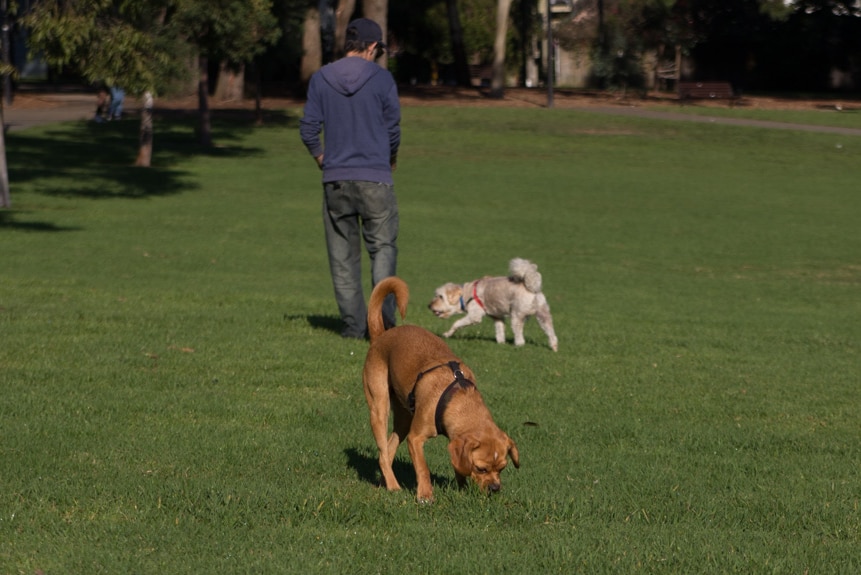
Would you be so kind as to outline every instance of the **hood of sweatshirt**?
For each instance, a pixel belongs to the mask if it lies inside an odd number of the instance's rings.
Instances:
[[[344,57],[321,68],[321,74],[324,80],[337,92],[346,96],[351,96],[361,89],[370,79],[383,69],[376,64],[367,61],[360,57]]]

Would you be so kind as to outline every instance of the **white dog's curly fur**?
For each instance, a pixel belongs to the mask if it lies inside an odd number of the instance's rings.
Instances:
[[[509,277],[486,277],[463,284],[447,283],[437,289],[428,307],[437,317],[446,318],[465,312],[465,317],[458,320],[443,335],[448,338],[460,328],[480,322],[485,315],[494,319],[497,343],[505,343],[505,330],[504,317],[510,316],[515,345],[520,346],[524,344],[523,328],[526,318],[534,315],[549,340],[550,347],[557,352],[558,344],[547,300],[541,291],[542,279],[536,265],[525,259],[515,258],[509,262]]]

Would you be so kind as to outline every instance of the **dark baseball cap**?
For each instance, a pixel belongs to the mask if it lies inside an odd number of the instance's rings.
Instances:
[[[350,22],[347,28],[347,39],[350,39],[365,43],[371,43],[375,42],[379,44],[381,48],[387,47],[382,40],[382,32],[380,26],[372,20],[367,18],[359,18]]]

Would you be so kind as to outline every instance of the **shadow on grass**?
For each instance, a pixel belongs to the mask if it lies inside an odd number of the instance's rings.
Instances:
[[[367,450],[360,450],[356,448],[348,448],[343,451],[348,458],[347,465],[355,470],[360,480],[376,485],[381,486],[382,480],[377,457],[368,455]],[[414,490],[418,487],[414,468],[410,461],[396,457],[392,467],[394,474],[402,488]],[[431,482],[435,487],[448,486],[454,484],[453,478],[448,478],[431,473]]]
[[[12,210],[10,211],[0,211],[0,230],[11,230],[31,232],[58,232],[79,231],[81,228],[57,226],[53,224],[44,222],[25,222],[16,220],[16,215],[26,213]]]
[[[308,315],[306,318],[310,326],[316,329],[320,329],[340,334],[341,330],[344,328],[344,324],[339,317],[331,316]]]
[[[344,326],[343,322],[339,317],[333,316],[310,315],[285,313],[282,318],[286,321],[305,321],[313,328],[328,331],[339,335]]]
[[[134,167],[139,148],[139,119],[132,117],[119,121],[101,124],[85,121],[52,125],[47,128],[8,133],[6,142],[8,171],[14,203],[16,195],[32,193],[54,197],[100,200],[113,199],[138,199],[169,196],[199,189],[191,173],[177,167],[190,158],[198,156],[210,156],[227,160],[254,157],[264,153],[263,149],[242,144],[252,131],[296,124],[297,119],[284,112],[267,111],[264,116],[264,126],[256,126],[254,112],[222,110],[212,113],[212,148],[201,147],[196,131],[198,123],[197,114],[186,111],[165,110],[155,112],[153,154],[150,168]],[[0,220],[4,226],[35,231],[66,231],[47,222],[23,223],[12,217]]]
[[[289,321],[298,320],[305,320],[312,328],[326,331],[337,334],[340,334],[344,327],[344,323],[339,317],[334,316],[292,314],[285,314],[284,319]],[[451,339],[458,340],[482,342],[488,342],[497,345],[494,335],[481,334],[477,332],[471,333],[459,333]],[[539,340],[533,340],[527,337],[526,341],[527,345],[542,346],[546,346],[546,343]],[[509,340],[505,345],[513,345],[513,341]],[[438,334],[433,330],[429,330],[433,333]]]
[[[262,124],[258,124],[256,111],[252,109],[240,108],[219,108],[210,110],[214,130],[217,124],[231,124],[245,126],[255,129],[261,128],[298,126],[298,117],[281,110],[274,110],[262,109],[261,114]],[[156,108],[154,110],[154,121],[183,122],[190,121],[197,125],[199,119],[199,113],[198,109],[180,108]]]

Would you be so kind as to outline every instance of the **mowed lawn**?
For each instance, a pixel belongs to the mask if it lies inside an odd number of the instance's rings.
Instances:
[[[405,490],[391,494],[381,487],[360,378],[366,342],[341,340],[323,243],[319,172],[297,137],[298,110],[271,111],[263,127],[215,113],[215,149],[200,151],[189,119],[159,119],[151,170],[132,168],[138,127],[134,119],[105,125],[64,124],[7,134],[13,208],[0,215],[0,574],[359,573],[855,573],[861,563],[861,137],[747,127],[649,120],[560,109],[404,108],[402,146],[396,184],[401,213],[399,273],[412,287],[407,321],[441,334],[453,320],[437,320],[426,308],[436,286],[506,273],[509,259],[522,256],[539,264],[560,343],[555,354],[532,319],[524,347],[495,344],[491,321],[459,331],[448,343],[471,368],[496,421],[518,443],[522,467],[505,469],[502,491],[494,497],[456,488],[443,437],[426,445],[437,500],[431,506],[415,503],[415,478],[405,446],[395,468]]]

